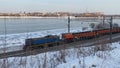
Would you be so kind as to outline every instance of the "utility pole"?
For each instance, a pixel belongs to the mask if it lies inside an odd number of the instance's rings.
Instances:
[[[70,16],[68,16],[68,33],[70,33]]]
[[[6,18],[4,18],[4,26],[5,30],[3,31],[5,31],[4,38],[4,46],[3,44],[4,50],[4,57],[3,61],[4,65],[3,68],[7,68],[7,58],[5,58],[6,54],[6,43],[7,41],[6,40],[7,36],[6,38],[7,31],[7,27],[5,26],[7,26],[6,22]]]
[[[102,22],[104,26],[105,23],[105,16],[103,16],[103,21]]]
[[[109,21],[110,27],[110,43],[112,43],[112,29],[113,25],[112,27],[113,17],[111,15],[110,19],[110,23]]]

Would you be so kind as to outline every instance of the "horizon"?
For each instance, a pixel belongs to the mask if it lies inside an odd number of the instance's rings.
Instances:
[[[92,12],[101,12],[105,14],[120,14],[119,4],[120,2],[119,0],[98,0],[100,1],[96,0],[50,0],[52,1],[48,0],[35,0],[37,1],[29,0],[30,1],[26,0],[10,0],[12,1],[8,0],[0,0],[0,10],[1,8],[0,12],[10,13],[23,12],[70,12],[77,13]]]

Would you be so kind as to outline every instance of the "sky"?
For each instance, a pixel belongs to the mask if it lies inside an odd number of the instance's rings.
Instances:
[[[120,0],[0,0],[0,12],[25,12],[23,11],[28,12],[78,12],[76,13],[85,12],[101,12],[109,14],[120,14]]]

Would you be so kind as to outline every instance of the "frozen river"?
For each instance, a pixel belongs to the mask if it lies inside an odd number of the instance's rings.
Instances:
[[[25,39],[28,38],[32,38],[44,36],[49,35],[55,34],[56,35],[61,35],[61,33],[66,33],[67,31],[67,18],[5,18],[7,19],[3,18],[0,18],[0,48],[5,46],[5,45],[9,47],[10,46],[15,46],[24,45],[25,43]],[[87,27],[89,28],[84,31],[88,30],[92,30],[89,27],[90,23],[99,23],[97,22],[87,22],[75,20],[72,19],[71,24],[71,32],[79,32],[83,31],[82,28],[83,27]],[[120,23],[120,20],[114,20],[114,22],[119,24],[120,24],[119,21]],[[5,30],[5,26],[6,24],[6,28]],[[6,32],[6,36],[5,34]]]
[[[6,31],[6,33],[9,34],[23,33],[30,32],[42,31],[47,30],[62,29],[66,29],[67,31],[67,18],[0,18],[0,35],[5,34],[5,29]],[[88,27],[90,23],[93,23],[93,22],[86,22],[82,21],[78,20],[80,21],[76,20],[72,20],[71,23],[71,28],[87,27]],[[113,21],[119,23],[120,20],[115,20]],[[5,27],[5,23],[6,25],[6,30]],[[99,22],[95,22],[94,23],[98,23]]]
[[[67,18],[0,18],[0,35],[5,34],[5,23],[6,25],[6,33],[9,34],[23,33],[30,32],[42,31],[47,30],[62,29],[66,29],[67,31]],[[88,24],[92,22],[87,22],[79,21],[73,20],[75,21],[71,21],[71,28],[73,28],[86,27],[90,25]]]

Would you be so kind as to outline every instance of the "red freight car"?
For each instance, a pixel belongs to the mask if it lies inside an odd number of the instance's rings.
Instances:
[[[63,35],[62,33],[62,38],[66,43],[73,42],[73,37],[72,33],[64,33]]]

